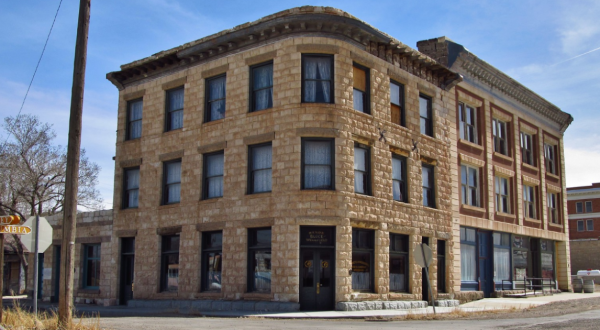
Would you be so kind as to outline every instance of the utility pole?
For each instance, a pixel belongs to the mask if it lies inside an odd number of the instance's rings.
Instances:
[[[63,210],[63,229],[61,255],[59,297],[59,326],[63,328],[70,327],[72,320],[73,298],[74,260],[76,230],[77,200],[81,137],[85,74],[87,54],[87,44],[89,25],[91,0],[80,0],[80,4],[75,52],[71,103],[68,142],[64,205]]]

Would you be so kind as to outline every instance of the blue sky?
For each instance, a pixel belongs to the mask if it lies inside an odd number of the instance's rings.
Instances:
[[[442,36],[446,36],[463,45],[479,57],[513,77],[575,118],[564,136],[567,186],[587,185],[593,182],[600,182],[600,132],[600,113],[597,99],[600,88],[600,1],[513,1],[350,1],[249,1],[101,0],[92,0],[85,93],[82,144],[91,160],[102,166],[99,188],[108,208],[112,204],[113,182],[118,90],[104,78],[107,72],[118,70],[121,65],[285,9],[303,5],[332,6],[346,11],[414,48],[417,41]],[[17,114],[60,0],[0,1],[0,114],[2,118]],[[66,145],[67,138],[73,59],[79,0],[64,0],[43,59],[22,113],[34,114],[53,125],[58,135],[56,144]]]

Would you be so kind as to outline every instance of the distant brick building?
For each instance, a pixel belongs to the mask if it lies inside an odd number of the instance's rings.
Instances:
[[[600,183],[593,183],[589,186],[571,187],[567,188],[568,202],[568,215],[570,231],[569,233],[571,248],[571,253],[572,273],[575,274],[579,270],[592,269],[600,269],[600,258],[594,257],[600,255]]]
[[[558,279],[561,289],[569,290],[568,245],[565,205],[562,134],[573,118],[445,37],[418,43],[419,52],[337,8],[303,7],[283,11],[127,64],[106,76],[119,90],[114,206],[112,222],[101,220],[79,232],[79,297],[106,304],[129,303],[140,305],[158,300],[173,308],[212,309],[353,309],[369,301],[368,308],[419,306],[428,297],[427,281],[412,252],[421,243],[429,244],[434,254],[429,276],[436,299],[458,298],[464,300],[491,295],[505,281],[506,289],[512,289],[521,275]]]

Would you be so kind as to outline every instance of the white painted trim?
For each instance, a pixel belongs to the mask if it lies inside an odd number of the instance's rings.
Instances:
[[[596,212],[594,213],[583,213],[569,214],[568,216],[569,220],[573,220],[588,219],[600,218],[600,212]]]

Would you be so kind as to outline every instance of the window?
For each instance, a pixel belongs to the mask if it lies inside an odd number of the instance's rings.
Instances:
[[[495,176],[495,189],[496,207],[496,211],[498,212],[510,214],[511,213],[510,208],[510,198],[509,181],[507,178]]]
[[[167,97],[166,112],[166,124],[165,131],[170,131],[182,128],[183,126],[183,120],[184,98],[184,86],[178,88],[169,90],[166,93]]]
[[[272,144],[270,143],[257,145],[249,146],[249,163],[248,167],[249,171],[248,176],[248,194],[267,192],[270,192],[272,188]]]
[[[374,231],[372,230],[359,229],[353,228],[352,233],[352,289],[355,291],[373,292],[374,266]]]
[[[467,205],[478,207],[479,205],[478,173],[478,169],[467,165],[461,165],[461,192],[462,204]]]
[[[434,170],[433,166],[429,165],[422,165],[422,177],[423,199],[423,205],[425,206],[435,208],[434,175]]]
[[[333,190],[334,188],[334,150],[334,139],[310,138],[302,138],[302,189],[324,189]]]
[[[223,196],[223,186],[224,164],[224,152],[222,151],[217,152],[204,155],[203,198],[204,199],[218,198]]]
[[[209,122],[225,118],[226,96],[226,75],[224,74],[218,76],[206,79],[206,89],[205,122]]]
[[[84,253],[83,276],[83,289],[98,289],[100,280],[100,266],[101,268],[100,260],[101,244],[84,244],[83,247]]]
[[[557,174],[555,152],[555,146],[547,144],[544,144],[544,149],[545,161],[546,171],[552,174]]]
[[[370,84],[369,69],[365,67],[355,63],[353,65],[353,105],[355,110],[365,113],[370,113],[369,100],[369,88]]]
[[[248,229],[248,292],[266,293],[270,293],[271,289],[271,228],[264,228],[254,229]]]
[[[123,202],[122,207],[123,209],[130,208],[138,208],[139,190],[139,183],[140,169],[138,168],[123,169],[124,176],[123,187]]]
[[[557,205],[557,194],[555,193],[548,193],[547,195],[548,217],[550,222],[554,224],[558,224],[559,222],[558,210]]]
[[[176,203],[180,202],[181,171],[181,159],[163,163],[163,205]]]
[[[504,122],[497,119],[493,119],[492,122],[493,141],[494,145],[494,151],[504,155],[508,156],[507,129],[507,123]]]
[[[535,193],[533,187],[525,185],[523,185],[523,203],[524,215],[526,218],[530,218],[535,219],[536,217]]]
[[[126,136],[126,140],[130,140],[137,139],[141,137],[142,125],[142,113],[143,103],[142,99],[136,99],[128,102],[127,107],[127,117]]]
[[[459,104],[460,136],[460,138],[467,141],[477,144],[478,143],[477,138],[476,115],[476,109],[465,104],[461,102]]]
[[[587,223],[587,231],[593,231],[594,229],[594,221],[591,219],[590,219],[586,221]]]
[[[392,172],[393,194],[393,199],[397,201],[406,202],[408,201],[407,195],[406,176],[406,158],[392,153]]]
[[[250,112],[258,111],[274,107],[273,106],[273,61],[260,64],[250,67],[251,76],[250,78],[251,88],[251,99]]]
[[[162,236],[161,271],[161,284],[160,289],[164,292],[178,292],[179,263],[179,255],[180,237],[178,233],[177,235]]]
[[[586,213],[590,213],[593,212],[592,207],[592,201],[586,201],[585,203]]]
[[[370,195],[370,152],[368,146],[357,143],[355,143],[354,152],[354,182],[355,192],[361,194]]]
[[[522,158],[522,162],[530,165],[535,166],[534,157],[533,140],[532,136],[526,133],[522,132],[521,133],[521,142]]]
[[[467,281],[471,282],[477,280],[476,261],[476,233],[475,229],[462,227],[460,229],[460,238],[461,242],[460,246],[461,250],[461,281]]]
[[[430,136],[433,136],[433,131],[432,108],[432,99],[429,97],[421,94],[419,97],[420,126],[420,133]]]
[[[403,126],[405,126],[404,105],[404,85],[392,80],[390,82],[390,96],[391,118],[393,123]]]
[[[581,202],[576,202],[576,213],[583,213],[583,203]]]
[[[333,103],[333,55],[311,54],[302,54],[302,102],[307,103]]]
[[[446,261],[445,263],[446,255],[446,241],[442,240],[438,240],[437,243],[437,288],[439,293],[443,293],[446,292]]]
[[[511,280],[510,248],[510,234],[504,233],[493,233],[494,255],[494,281],[500,283],[504,280]]]
[[[408,283],[409,271],[408,265],[409,261],[408,256],[409,251],[408,246],[409,238],[407,235],[403,235],[390,233],[389,261],[390,291],[395,292],[408,292]]]
[[[202,265],[202,275],[201,290],[206,291],[221,292],[222,252],[222,231],[216,231],[214,232],[202,232]]]
[[[578,220],[577,223],[577,230],[578,232],[582,232],[585,231],[585,224],[584,220]]]

